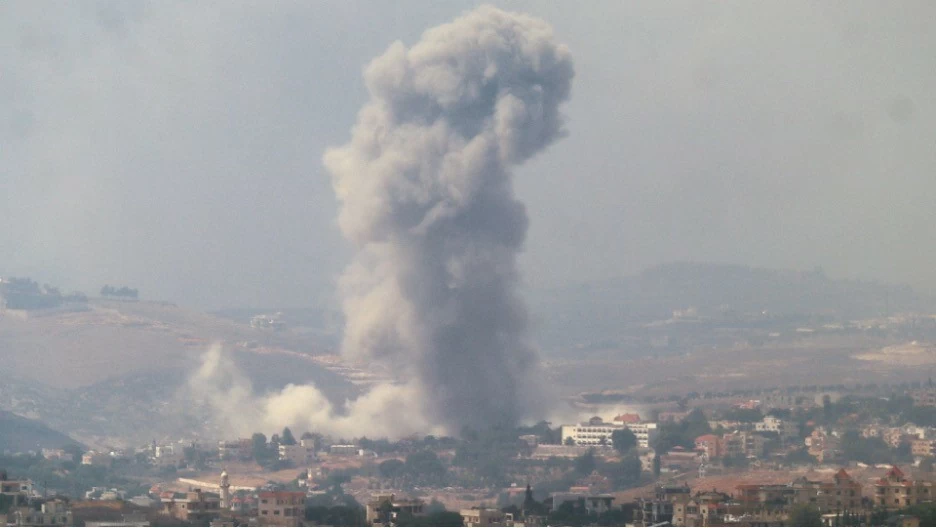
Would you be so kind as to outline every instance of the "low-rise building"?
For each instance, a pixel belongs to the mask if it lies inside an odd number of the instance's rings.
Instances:
[[[13,512],[12,518],[8,513],[8,522],[12,519],[14,526],[73,526],[75,525],[72,513],[68,506],[67,502],[60,500],[50,500],[43,503],[39,510],[25,507],[16,508]]]
[[[874,504],[878,506],[890,509],[898,509],[917,504],[933,501],[936,490],[933,482],[911,480],[906,478],[905,474],[897,467],[893,466],[886,474],[875,483]]]
[[[262,525],[273,526],[301,526],[304,519],[306,494],[302,492],[293,492],[280,491],[276,492],[263,492],[258,495],[258,520]]]
[[[313,449],[297,445],[279,445],[278,450],[279,460],[291,462],[295,467],[306,467],[315,460],[315,454]]]
[[[108,466],[112,463],[112,459],[108,454],[99,452],[93,450],[85,453],[82,456],[81,465],[97,466]]]
[[[161,496],[162,508],[163,513],[182,521],[202,524],[206,524],[220,516],[221,511],[220,504],[220,496],[213,493],[203,492],[200,488],[186,493],[180,493],[166,492]]]
[[[724,450],[722,441],[722,437],[713,434],[701,435],[695,439],[695,450],[698,452],[703,453],[711,460],[718,459],[724,456]]]
[[[911,451],[913,456],[918,457],[932,457],[936,452],[936,439],[916,439],[911,442]]]
[[[425,502],[417,498],[398,498],[393,494],[382,494],[376,496],[366,504],[366,521],[368,526],[387,526],[395,524],[400,515],[408,516],[421,517],[426,515],[425,506]]]
[[[508,515],[496,508],[490,508],[479,507],[459,510],[463,520],[463,525],[467,527],[487,527],[506,526]],[[510,521],[513,520],[511,515]]]
[[[613,506],[614,496],[610,494],[593,494],[574,492],[555,492],[550,495],[552,502],[552,510],[558,510],[563,504],[572,503],[573,507],[588,514],[601,514],[611,510]]]
[[[699,492],[692,496],[676,499],[673,504],[673,526],[718,526],[724,524],[724,519],[728,513],[728,504],[731,499],[730,495],[713,490],[708,492]]]
[[[691,490],[687,484],[682,486],[674,485],[670,486],[658,485],[652,498],[639,498],[635,512],[635,520],[644,526],[672,524],[674,511],[673,506],[674,501],[688,498],[691,494]]]
[[[763,421],[755,423],[755,431],[778,433],[780,440],[798,437],[799,433],[799,427],[797,423],[779,418],[773,415],[769,415],[764,417]]]

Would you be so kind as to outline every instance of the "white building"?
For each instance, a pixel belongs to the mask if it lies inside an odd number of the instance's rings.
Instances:
[[[635,435],[639,447],[647,448],[652,445],[658,434],[658,428],[656,423],[650,422],[618,423],[606,423],[599,417],[594,417],[587,422],[574,425],[562,425],[561,434],[564,444],[570,437],[577,446],[587,446],[612,445],[611,437],[614,431],[628,429]]]
[[[315,460],[315,454],[313,449],[309,447],[304,447],[300,445],[279,445],[279,460],[292,462],[297,467],[305,467]]]
[[[774,432],[782,438],[790,438],[799,436],[799,428],[797,424],[790,421],[786,421],[771,415],[767,415],[762,422],[755,423],[755,431]]]

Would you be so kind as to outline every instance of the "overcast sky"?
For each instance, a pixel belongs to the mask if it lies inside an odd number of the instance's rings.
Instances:
[[[935,2],[849,2],[492,2],[545,18],[572,51],[577,71],[567,109],[569,136],[516,171],[516,195],[527,204],[531,224],[522,265],[527,284],[538,286],[630,274],[663,261],[692,260],[804,269],[822,265],[831,276],[904,282],[936,292],[936,109]],[[23,0],[0,3],[0,274],[21,275],[91,293],[105,283],[138,287],[142,295],[201,307],[310,305],[332,297],[334,281],[351,256],[336,226],[337,203],[320,159],[326,146],[345,144],[365,96],[362,68],[396,39],[412,45],[426,28],[448,21],[481,2],[35,2]]]

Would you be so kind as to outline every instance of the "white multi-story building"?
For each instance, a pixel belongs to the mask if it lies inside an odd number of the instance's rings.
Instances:
[[[773,432],[777,433],[782,438],[790,438],[799,436],[799,428],[797,424],[790,421],[786,421],[772,415],[764,416],[763,421],[755,424],[755,431]]]
[[[570,437],[575,445],[586,446],[612,445],[611,436],[615,430],[628,429],[635,435],[639,447],[647,448],[652,445],[658,433],[657,423],[651,422],[615,423],[606,423],[599,417],[593,417],[589,422],[573,425],[562,425],[561,434],[564,444]]]

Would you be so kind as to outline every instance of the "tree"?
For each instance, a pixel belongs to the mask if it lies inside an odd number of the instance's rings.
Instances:
[[[399,478],[405,475],[405,464],[402,460],[396,459],[389,459],[379,464],[378,469],[379,473],[382,478],[389,479],[395,482]]]
[[[591,474],[596,468],[596,462],[593,449],[589,449],[585,454],[575,459],[574,469],[577,474],[583,476]]]
[[[817,527],[822,526],[822,518],[820,512],[817,507],[810,505],[803,504],[797,505],[792,508],[789,516],[788,525],[798,527]]]
[[[615,450],[622,455],[638,445],[638,441],[633,432],[626,428],[623,428],[612,432],[611,438],[612,444]]]
[[[621,475],[619,479],[619,484],[622,487],[631,487],[637,484],[640,480],[642,472],[642,465],[638,457],[632,454],[625,457],[621,463],[620,466]]]
[[[659,454],[656,454],[653,459],[652,470],[654,477],[659,477],[661,473],[661,458]]]
[[[439,459],[436,454],[428,450],[424,450],[409,454],[404,464],[405,473],[417,481],[421,481],[436,484],[440,483],[444,478],[447,472],[445,467]]]
[[[284,428],[280,436],[280,443],[283,445],[296,445],[297,443],[291,431],[288,427],[284,427]]]
[[[564,445],[567,446],[575,446],[576,444],[574,438],[570,436],[564,440]]]

